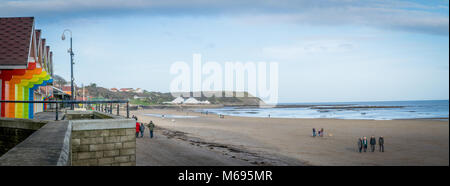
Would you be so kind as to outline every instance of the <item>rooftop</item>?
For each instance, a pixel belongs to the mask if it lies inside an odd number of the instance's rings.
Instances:
[[[0,65],[9,66],[15,66],[22,67],[27,65],[30,48],[30,41],[31,41],[34,22],[34,17],[15,17],[13,18],[0,18]]]

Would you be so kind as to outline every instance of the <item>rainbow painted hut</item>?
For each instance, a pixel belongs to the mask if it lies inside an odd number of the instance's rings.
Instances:
[[[35,29],[34,24],[34,17],[10,17],[6,18],[0,18],[0,82],[1,90],[0,94],[1,100],[15,100],[19,101],[38,100],[45,100],[52,97],[52,93],[53,71],[52,53],[49,46],[46,46],[46,41],[42,36],[41,30]],[[46,104],[12,103],[1,103],[0,107],[1,113],[1,117],[18,118],[32,118],[36,112],[42,112],[46,108]]]

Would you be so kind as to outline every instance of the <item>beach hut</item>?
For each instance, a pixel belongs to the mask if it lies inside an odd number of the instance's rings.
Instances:
[[[42,101],[52,96],[53,92],[48,84],[53,84],[53,62],[52,58],[53,54],[50,49],[46,44],[46,39],[41,37],[42,31],[35,28],[35,21],[34,17],[0,17],[0,99],[12,101]],[[47,107],[42,103],[36,103],[32,104],[26,103],[0,103],[0,117],[19,118],[32,119],[34,113],[43,111]]]

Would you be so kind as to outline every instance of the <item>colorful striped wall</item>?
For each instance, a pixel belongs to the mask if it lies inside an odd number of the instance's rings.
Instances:
[[[29,88],[29,100],[34,100],[34,93],[33,95],[34,90],[35,90],[42,86],[46,86],[47,84],[51,84],[53,81],[53,79],[47,78],[48,77],[44,78],[43,79],[42,83],[39,84],[40,81],[32,86],[33,87]],[[31,119],[35,118],[34,117],[34,106],[31,104],[28,105],[28,110],[25,112],[28,114],[28,118]],[[45,109],[45,104],[42,104],[43,108],[44,111]],[[48,80],[43,80],[46,79]],[[44,100],[46,100],[45,98]]]
[[[36,63],[29,63],[28,69],[2,70],[0,75],[1,85],[1,100],[15,100],[19,101],[28,100],[34,100],[34,90],[36,90],[41,86],[45,86],[50,82],[52,82],[50,75],[44,70],[36,65]],[[1,117],[18,118],[33,118],[34,114],[34,110],[32,104],[24,103],[1,103]]]

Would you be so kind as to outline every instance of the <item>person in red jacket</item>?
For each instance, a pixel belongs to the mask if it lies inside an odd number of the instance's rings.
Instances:
[[[140,129],[140,125],[138,121],[136,119],[136,138],[140,137],[139,136]]]

